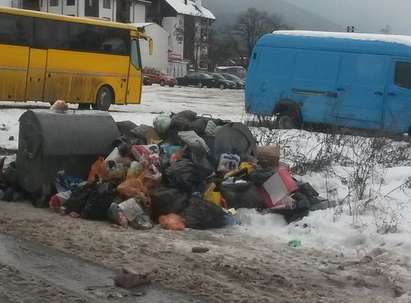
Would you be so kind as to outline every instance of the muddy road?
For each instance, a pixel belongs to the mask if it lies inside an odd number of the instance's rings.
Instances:
[[[408,302],[411,287],[410,270],[382,249],[370,252],[366,256],[348,257],[334,251],[318,251],[304,248],[293,249],[273,238],[255,238],[231,229],[212,231],[186,230],[182,232],[165,231],[157,227],[148,231],[124,230],[116,228],[105,222],[93,222],[66,217],[22,203],[13,204],[0,202],[0,266],[0,302],[192,302],[301,302]],[[112,279],[115,271],[124,267],[139,272],[149,273],[153,283],[149,288],[128,293],[113,287]],[[192,248],[197,246],[208,247],[210,251],[203,254],[192,254]],[[393,266],[401,268],[402,272],[392,270]]]
[[[154,284],[137,288],[130,291],[114,286],[113,281],[115,274],[113,270],[56,250],[0,233],[0,303],[17,302],[97,302],[109,303],[114,301],[120,303],[143,302],[202,302],[188,296],[164,289],[159,284]]]

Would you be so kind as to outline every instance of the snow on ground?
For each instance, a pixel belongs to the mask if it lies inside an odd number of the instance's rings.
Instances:
[[[120,121],[129,120],[137,124],[146,124],[151,125],[154,118],[160,113],[178,112],[184,110],[192,110],[203,115],[211,115],[214,117],[240,121],[244,110],[243,97],[243,90],[200,89],[196,88],[180,87],[171,88],[154,85],[153,86],[143,86],[142,104],[122,106],[120,105],[112,106],[110,112],[116,121]],[[20,116],[26,109],[45,108],[49,108],[48,103],[32,102],[23,103],[3,102],[0,105],[0,147],[12,149],[17,149],[18,143],[18,132],[19,124],[18,120]],[[10,136],[15,136],[13,141],[8,140]],[[77,108],[74,105],[69,108]]]
[[[302,240],[302,248],[330,249],[346,254],[364,254],[379,246],[409,258],[411,245],[411,188],[397,189],[386,197],[383,196],[403,184],[411,175],[411,166],[404,161],[402,165],[398,164],[393,167],[377,167],[384,180],[379,186],[370,186],[377,198],[371,202],[369,207],[364,211],[351,214],[347,202],[336,208],[314,212],[299,222],[287,225],[282,217],[277,215],[262,215],[254,211],[239,211],[243,224],[232,228],[241,232],[261,237],[277,238],[284,243],[294,239]],[[220,118],[241,121],[244,117],[243,91],[231,90],[189,88],[166,88],[155,85],[151,87],[144,87],[142,105],[113,106],[110,112],[116,121],[130,120],[138,124],[151,124],[155,116],[163,112],[167,113],[190,109],[198,113]],[[290,131],[277,131],[275,138],[281,144],[284,161],[289,164],[296,164],[300,157],[315,158],[326,135],[301,131],[292,130]],[[309,173],[296,178],[311,183],[321,195],[339,203],[346,199],[349,189],[343,178],[348,178],[353,168],[348,164],[332,164],[333,173],[321,171]],[[0,147],[13,149],[17,149],[18,127],[18,117],[28,108],[48,108],[46,103],[17,103],[5,102],[0,105]],[[377,226],[387,221],[397,220],[397,232],[384,234],[377,233]],[[342,146],[332,146],[348,157],[354,156],[352,147],[342,144]],[[392,142],[391,145],[394,149],[407,143]],[[409,147],[404,159],[411,159]],[[352,206],[363,205],[359,201],[354,201]],[[9,136],[14,136],[14,140],[10,141]]]

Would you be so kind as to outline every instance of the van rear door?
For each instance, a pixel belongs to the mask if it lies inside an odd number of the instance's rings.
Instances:
[[[342,57],[339,77],[336,90],[338,94],[338,103],[333,114],[334,114],[338,125],[342,126],[374,129],[382,127],[382,122],[384,102],[385,88],[389,62],[389,58],[387,56],[350,53],[345,53]]]
[[[392,61],[390,69],[385,106],[384,119],[384,128],[391,131],[400,133],[410,131],[411,125],[411,59],[396,59]]]

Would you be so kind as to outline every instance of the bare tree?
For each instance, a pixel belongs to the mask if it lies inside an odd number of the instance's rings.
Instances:
[[[270,15],[266,12],[260,11],[254,8],[250,8],[245,12],[238,17],[237,22],[234,27],[234,29],[238,37],[243,40],[246,46],[248,58],[250,56],[255,45],[258,39],[264,34],[272,32],[276,30],[287,28],[287,26],[282,22],[282,18],[276,14]]]
[[[391,34],[392,32],[392,28],[391,26],[387,24],[386,26],[385,24],[385,27],[381,29],[381,33],[386,34]]]

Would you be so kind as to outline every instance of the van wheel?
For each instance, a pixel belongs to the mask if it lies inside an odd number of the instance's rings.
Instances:
[[[291,129],[298,128],[298,126],[296,122],[292,117],[288,115],[282,114],[277,119],[275,123],[276,128],[279,129]]]
[[[220,84],[219,88],[222,90],[226,88],[224,84]]]
[[[102,86],[98,91],[95,104],[92,105],[93,109],[103,111],[108,111],[110,107],[114,100],[114,95],[110,87],[106,86]]]
[[[163,81],[161,81],[160,84],[160,86],[164,87],[165,86],[165,82]]]
[[[199,88],[202,88],[203,87],[203,83],[201,81],[198,85]]]

